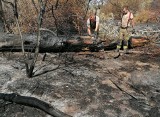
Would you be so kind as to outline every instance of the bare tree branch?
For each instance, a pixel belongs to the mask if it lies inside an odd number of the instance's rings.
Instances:
[[[42,0],[37,1],[39,2],[40,6],[40,10],[38,18],[38,27],[37,31],[38,29],[37,36],[37,41],[36,45],[37,43],[35,50],[34,56],[33,61],[32,59],[30,66],[27,62],[26,65],[26,72],[28,77],[32,77],[33,75],[33,71],[38,57],[39,51],[40,41],[41,37],[40,34],[41,36],[40,29],[42,25],[43,17],[43,16],[45,12],[45,8],[48,0],[45,0],[44,4]]]
[[[37,13],[38,13],[38,9],[34,0],[32,0],[32,4],[33,4],[35,8]]]
[[[0,0],[0,11],[1,9],[0,15],[2,22],[3,20],[4,27],[4,31],[8,31],[8,30],[5,14],[4,16],[4,11],[2,3],[2,0]]]
[[[14,3],[3,0],[2,1],[4,2],[11,5],[13,9],[14,15],[18,29],[21,41],[22,51],[22,52],[25,58],[24,42],[22,36],[22,35],[19,24],[18,17],[18,13],[17,4],[17,0],[14,0]]]
[[[55,9],[57,9],[59,4],[59,0],[56,0]]]
[[[57,37],[58,35],[58,26],[57,19],[54,13],[54,9],[52,4],[52,15],[54,19],[54,22],[56,27],[57,33]]]
[[[2,0],[3,2],[9,4],[14,8],[14,4],[13,3],[8,1]]]
[[[89,5],[91,1],[92,0],[88,0],[88,2],[85,15],[84,18],[85,19],[87,15],[87,13],[89,9]]]

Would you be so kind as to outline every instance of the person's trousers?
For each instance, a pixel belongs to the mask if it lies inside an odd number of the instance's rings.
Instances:
[[[120,49],[122,45],[122,40],[123,42],[123,49],[128,49],[128,43],[130,36],[130,34],[128,30],[126,29],[128,28],[124,29],[120,28],[119,35],[118,44],[117,45],[117,49]]]

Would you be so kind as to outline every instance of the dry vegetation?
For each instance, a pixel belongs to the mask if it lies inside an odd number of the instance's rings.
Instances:
[[[121,11],[122,7],[126,5],[129,6],[130,10],[133,12],[136,17],[135,16],[135,21],[138,23],[145,23],[149,21],[152,22],[158,22],[160,13],[159,9],[160,5],[160,0],[140,0],[142,1],[138,0],[120,0],[122,1],[116,0],[109,0],[107,5],[106,3],[106,5],[102,6],[102,10],[101,10],[107,17],[108,15],[108,14],[112,13],[114,14],[114,18],[116,19],[120,19],[121,17]]]
[[[43,19],[43,23],[42,27],[48,28],[53,30],[57,29],[60,34],[64,34],[67,35],[71,33],[77,33],[81,34],[85,29],[86,15],[89,1],[83,0],[47,0],[47,6],[46,4],[45,14]],[[103,5],[100,5],[101,10],[101,14],[100,16],[102,20],[104,16],[105,17],[109,17],[111,13],[113,13],[115,19],[120,19],[121,15],[121,10],[124,5],[128,5],[136,17],[135,16],[135,21],[138,23],[144,23],[149,21],[152,22],[159,22],[159,17],[160,13],[159,9],[160,5],[160,0],[140,0],[142,1],[136,0],[120,0],[122,1],[116,0],[108,0],[108,2],[105,2],[105,0],[103,0]],[[37,22],[38,12],[40,8],[40,5],[38,4],[38,0],[18,0],[17,3],[19,19],[20,25],[22,32],[36,32],[37,28]],[[3,3],[3,7],[6,21],[9,28],[9,32],[16,33],[18,32],[15,21],[13,12],[13,8],[9,4]],[[14,4],[14,0],[7,0],[10,1]]]
[[[73,1],[65,0],[48,0],[47,3],[45,11],[45,13],[42,26],[46,28],[49,28],[53,29],[57,28],[61,33],[67,30],[79,31],[83,24],[85,24],[81,21],[85,20],[85,15],[86,11],[85,6],[86,8],[86,4],[85,0],[71,0]],[[37,28],[37,18],[40,7],[37,0],[22,0],[17,2],[18,11],[19,19],[20,24],[22,32],[35,32]],[[12,7],[8,4],[4,3],[4,10],[6,19],[9,26],[11,30],[9,31],[16,33],[17,31],[17,30],[14,19]]]

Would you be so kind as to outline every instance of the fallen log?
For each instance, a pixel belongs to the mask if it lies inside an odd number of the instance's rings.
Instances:
[[[98,51],[102,49],[107,50],[111,50],[115,49],[117,45],[117,41],[102,40],[98,39],[96,41],[94,40],[89,36],[77,36],[71,37],[67,39],[64,37],[59,37],[52,35],[47,34],[43,34],[43,35],[41,38],[40,48],[40,52],[57,52],[76,51],[82,51],[85,47],[89,48],[90,51]],[[0,51],[21,51],[21,40],[20,40],[18,35],[5,35],[1,37],[0,38]],[[32,52],[33,52],[36,46],[36,35],[31,35],[27,34],[23,36],[24,40],[24,47],[25,51]],[[137,46],[142,46],[147,43],[149,42],[149,40],[145,38],[141,37],[131,37],[129,40],[129,47],[132,48],[136,47]]]
[[[44,35],[43,37],[42,35],[40,46],[40,51],[43,52],[47,52],[54,51],[52,52],[56,51],[54,52],[58,51],[59,53],[64,46],[62,42],[66,39],[62,37],[59,37],[61,38],[54,36]],[[21,40],[20,40],[18,35],[8,34],[8,35],[6,34],[1,37],[0,38],[0,51],[21,51]],[[23,35],[24,45],[25,52],[26,51],[30,51],[28,52],[32,51],[33,52],[36,46],[36,41],[37,37],[36,35],[27,34]]]
[[[82,47],[86,47],[87,46],[91,49],[100,49],[111,50],[116,49],[117,45],[117,41],[115,40],[111,42],[108,40],[97,40],[97,41],[95,44],[94,42],[93,38],[92,40],[90,36],[78,36],[80,37],[75,38],[77,37],[69,39],[65,42],[66,44],[67,42],[68,46],[74,47],[78,47],[78,46]],[[129,48],[133,48],[138,46],[142,46],[149,42],[149,39],[142,37],[131,37],[129,40]]]
[[[144,37],[131,37],[129,41],[130,41],[130,45],[132,48],[145,45],[145,43],[146,45],[149,41],[150,40]]]
[[[22,96],[14,93],[10,94],[8,94],[0,93],[0,99],[5,100],[3,101],[8,101],[14,103],[23,105],[33,107],[41,110],[54,117],[72,117],[64,113],[53,107],[49,104],[36,98],[32,97]]]

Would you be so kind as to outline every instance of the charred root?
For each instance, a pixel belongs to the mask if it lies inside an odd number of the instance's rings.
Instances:
[[[5,100],[3,101],[8,101],[14,103],[23,105],[33,107],[41,110],[54,117],[72,117],[68,115],[53,107],[47,103],[36,98],[32,97],[22,96],[14,93],[10,94],[8,94],[0,93],[0,99]]]

